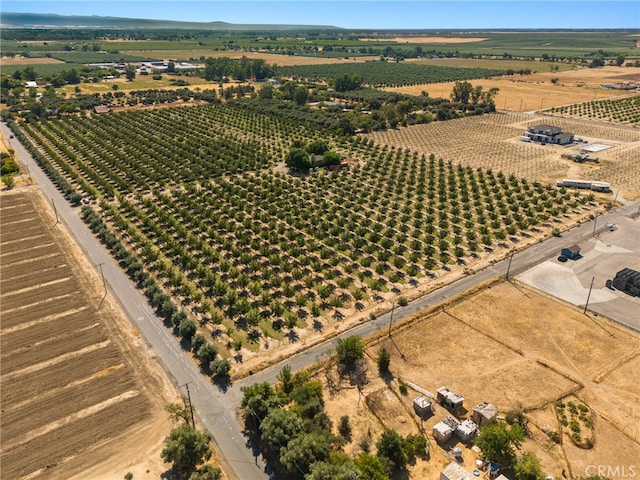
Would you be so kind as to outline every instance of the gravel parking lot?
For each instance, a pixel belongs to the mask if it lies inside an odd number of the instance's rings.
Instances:
[[[607,288],[606,281],[615,277],[616,272],[626,267],[640,271],[640,218],[633,219],[620,216],[615,223],[615,230],[611,231],[607,229],[580,245],[582,257],[577,260],[570,260],[562,264],[556,257],[540,264],[515,277],[520,281],[577,306],[584,307],[589,295],[589,310],[640,331],[640,298],[631,296],[625,293]],[[593,278],[594,282],[590,297],[588,292]]]

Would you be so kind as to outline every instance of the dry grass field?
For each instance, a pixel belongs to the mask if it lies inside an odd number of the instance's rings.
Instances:
[[[1,59],[2,65],[8,66],[19,65],[32,65],[55,64],[61,64],[65,62],[54,58],[42,57],[23,57],[17,56],[12,58],[10,57],[2,57]]]
[[[601,123],[518,113],[497,113],[478,117],[470,117],[443,122],[436,122],[368,134],[377,142],[407,148],[428,155],[432,153],[441,158],[477,168],[489,168],[533,180],[552,183],[561,178],[582,178],[610,182],[613,190],[618,191],[628,200],[640,197],[640,171],[637,167],[637,160],[640,156],[640,130],[628,127],[619,127]],[[518,137],[532,124],[546,123],[558,126],[592,142],[604,143],[613,147],[597,154],[600,164],[587,163],[581,164],[562,158],[562,153],[569,151],[576,153],[578,149],[549,145],[521,142]]]
[[[481,85],[486,92],[491,88],[498,88],[499,92],[495,98],[496,106],[499,110],[505,110],[521,112],[539,110],[556,106],[630,95],[628,91],[606,89],[602,87],[602,83],[614,83],[640,81],[640,67],[603,67],[601,68],[578,68],[556,72],[542,71],[528,75],[474,80],[470,82],[475,86]],[[448,98],[454,86],[454,82],[385,88],[385,90],[417,95],[424,91],[428,92],[430,97],[439,98]],[[456,61],[429,60],[420,62],[430,64],[456,66]],[[489,62],[483,64],[487,68],[511,68],[501,62]],[[538,65],[540,69],[549,69],[548,65],[536,62],[527,67],[535,70]],[[467,60],[459,59],[459,66],[468,66]],[[552,79],[556,79],[556,84],[552,83]]]
[[[158,453],[171,427],[162,406],[175,398],[175,393],[158,365],[151,360],[144,345],[107,299],[100,308],[101,284],[93,269],[83,263],[82,255],[55,221],[40,193],[36,190],[22,189],[14,192],[3,192],[1,200],[0,266],[2,298],[1,307],[1,365],[0,369],[2,414],[0,424],[2,434],[1,461],[3,478],[54,479],[83,478],[121,478],[129,471],[135,472],[135,478],[157,478],[165,470]]]
[[[443,467],[451,461],[444,453],[455,446],[462,447],[465,466],[470,471],[478,454],[454,438],[440,447],[431,436],[432,426],[450,413],[438,405],[434,415],[422,423],[413,412],[411,401],[419,394],[410,388],[405,396],[399,391],[400,382],[411,382],[431,392],[443,385],[464,396],[466,410],[461,417],[468,417],[473,406],[482,401],[494,403],[502,416],[511,409],[525,409],[530,433],[522,449],[534,451],[542,461],[545,473],[561,479],[563,470],[575,476],[587,476],[586,467],[590,464],[635,465],[640,457],[640,388],[636,380],[640,356],[640,335],[598,318],[597,323],[577,309],[523,286],[502,282],[448,305],[408,320],[394,331],[390,339],[385,332],[367,345],[369,380],[360,397],[356,389],[345,384],[326,397],[327,411],[335,420],[348,414],[353,428],[352,442],[345,449],[354,453],[360,452],[359,444],[371,434],[374,443],[384,428],[394,428],[404,435],[418,432],[423,428],[431,447],[430,461],[418,460],[410,469],[409,479],[436,478]],[[586,403],[594,413],[594,448],[586,450],[575,447],[566,434],[561,445],[551,442],[545,432],[561,429],[553,409],[558,398]],[[383,379],[378,376],[375,360],[382,345],[391,353],[391,377]],[[320,378],[337,380],[334,369],[321,371]]]
[[[358,57],[316,57],[297,55],[291,55],[275,54],[259,52],[249,52],[241,51],[237,52],[229,51],[196,50],[129,50],[128,53],[132,55],[136,55],[144,57],[162,59],[189,59],[198,59],[203,56],[206,57],[227,57],[233,59],[240,59],[243,57],[254,59],[261,59],[271,65],[280,66],[305,65],[345,63],[364,62],[372,58],[364,56]]]

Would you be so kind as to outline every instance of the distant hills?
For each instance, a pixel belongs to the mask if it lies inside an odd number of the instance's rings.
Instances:
[[[323,30],[343,30],[334,26],[310,25],[278,25],[256,24],[233,24],[219,21],[211,22],[189,22],[165,20],[140,19],[98,16],[69,16],[53,14],[44,14],[0,12],[0,27],[5,28],[102,28],[125,29],[178,29],[224,31],[258,31]]]

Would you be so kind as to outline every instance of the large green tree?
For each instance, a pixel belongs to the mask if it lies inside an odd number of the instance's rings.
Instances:
[[[125,76],[128,81],[132,81],[135,79],[136,73],[136,69],[134,65],[132,64],[127,64],[125,68]]]
[[[518,459],[514,467],[514,472],[517,480],[543,480],[545,477],[540,459],[532,452],[523,452],[521,456]]]
[[[382,461],[376,456],[365,453],[361,453],[355,460],[355,464],[359,471],[361,480],[389,480],[389,475],[387,469]]]
[[[364,346],[360,337],[355,335],[353,335],[346,338],[338,340],[336,350],[337,361],[347,369],[351,369],[355,367],[357,361],[364,357]]]
[[[161,452],[161,456],[165,463],[173,463],[174,468],[189,475],[195,470],[197,466],[210,459],[212,453],[209,446],[210,438],[208,433],[196,430],[187,423],[183,423],[178,427],[173,429],[165,441],[165,446]]]
[[[310,156],[307,151],[301,148],[297,148],[293,147],[287,154],[285,158],[285,163],[287,167],[302,170],[306,170],[313,166]]]
[[[269,413],[263,420],[261,424],[261,441],[273,452],[279,456],[283,448],[294,438],[301,432],[303,427],[302,420],[298,414],[289,410],[281,409],[272,409]]]
[[[382,434],[376,444],[377,452],[378,456],[388,461],[392,470],[401,470],[405,468],[408,460],[405,450],[405,444],[403,438],[394,429],[386,429]]]
[[[327,459],[332,449],[332,440],[330,435],[325,432],[313,432],[306,434],[301,434],[291,440],[283,450],[280,459],[281,465],[284,467],[286,474],[299,476],[300,474],[305,475],[310,472],[310,466],[317,461],[323,461]]]
[[[503,422],[499,422],[483,427],[476,439],[475,443],[481,450],[484,458],[497,463],[505,467],[510,468],[514,466],[517,459],[516,450],[521,444],[524,438],[524,434],[523,430],[519,425],[515,424],[509,428],[507,424]]]

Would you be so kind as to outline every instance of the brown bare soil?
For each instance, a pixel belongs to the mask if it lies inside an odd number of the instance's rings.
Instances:
[[[530,75],[471,80],[473,86],[482,86],[484,91],[494,88],[500,89],[495,100],[497,109],[521,112],[546,109],[550,107],[610,98],[616,98],[629,95],[629,91],[606,89],[602,87],[602,83],[618,83],[624,81],[640,81],[640,67],[602,67],[600,68],[580,68],[555,72],[539,72]],[[446,83],[428,84],[399,87],[390,87],[385,90],[418,95],[424,90],[433,98],[449,98],[455,82]],[[545,64],[535,61],[529,69],[550,68]],[[489,62],[485,68],[510,68],[495,62]],[[419,61],[425,63],[445,64],[438,60],[434,61]],[[552,83],[552,79],[556,79],[556,84]],[[453,66],[456,62],[448,62]]]
[[[349,414],[353,433],[346,450],[351,453],[359,453],[361,441],[369,439],[373,445],[384,428],[394,428],[403,434],[424,432],[431,447],[430,460],[420,459],[410,467],[409,479],[436,478],[442,468],[452,460],[447,455],[454,446],[462,448],[465,467],[470,471],[479,454],[455,438],[440,446],[431,435],[433,425],[451,413],[437,405],[434,416],[422,421],[413,413],[412,399],[422,394],[409,387],[407,395],[400,393],[400,382],[411,382],[433,393],[442,384],[465,397],[464,409],[458,418],[469,418],[473,406],[482,401],[496,404],[502,417],[511,409],[524,409],[528,422],[529,434],[521,449],[532,451],[540,458],[546,474],[561,478],[563,470],[577,476],[585,476],[585,470],[589,464],[635,465],[640,455],[639,402],[640,390],[635,373],[640,363],[640,335],[599,318],[596,323],[577,309],[522,285],[501,282],[443,306],[437,306],[406,321],[393,330],[391,339],[385,332],[370,340],[367,347],[369,381],[360,396],[357,389],[338,379],[334,366],[326,364],[317,375],[327,385],[326,408],[333,419]],[[561,430],[553,408],[557,399],[572,399],[586,404],[594,413],[594,447],[588,450],[577,448],[565,434],[561,445],[553,443],[546,433]],[[378,374],[375,360],[382,346],[391,353],[391,376],[382,379]],[[624,478],[610,472],[611,479]]]
[[[10,57],[1,57],[2,64],[6,66],[21,65],[31,65],[52,64],[65,63],[64,61],[53,58],[41,57],[31,58],[33,57],[23,57],[17,56],[12,58]]]
[[[475,117],[470,117],[442,122],[435,122],[369,134],[376,142],[409,149],[448,160],[477,168],[491,169],[531,180],[552,183],[561,178],[581,178],[611,182],[613,190],[619,191],[627,200],[640,197],[640,171],[637,167],[637,160],[640,156],[640,130],[628,127],[614,126],[596,122],[514,113],[496,113]],[[613,147],[597,154],[600,164],[587,163],[581,164],[562,158],[562,154],[568,152],[577,153],[577,147],[570,149],[564,147],[521,142],[519,138],[529,125],[546,123],[558,126],[590,141],[603,143]]]
[[[152,51],[148,50],[130,50],[129,53],[133,55],[150,56],[154,58],[159,58],[166,59],[170,58],[177,59],[184,59],[186,54],[191,58],[197,59],[201,56],[210,57],[226,57],[234,59],[239,59],[243,57],[265,60],[269,65],[284,66],[325,64],[363,62],[367,60],[371,60],[371,57],[316,57],[292,55],[286,55],[256,52],[245,52],[198,50],[191,51],[177,50],[156,50]]]
[[[85,478],[122,478],[129,471],[135,472],[135,478],[158,478],[166,469],[159,456],[163,441],[171,427],[163,406],[176,398],[176,393],[163,372],[109,298],[100,309],[99,280],[60,224],[56,224],[48,205],[37,190],[26,188],[3,193],[1,202],[0,265],[2,304],[0,376],[2,387],[0,392],[2,443],[0,454],[3,478],[45,478],[52,479]]]

